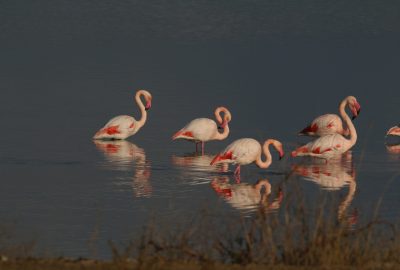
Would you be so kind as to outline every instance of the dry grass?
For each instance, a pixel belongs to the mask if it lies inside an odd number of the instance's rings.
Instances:
[[[271,213],[261,206],[258,213],[251,217],[225,216],[222,224],[220,216],[216,217],[208,211],[202,211],[183,223],[161,224],[159,220],[154,220],[145,228],[140,238],[124,244],[109,243],[113,258],[109,263],[91,260],[41,259],[33,259],[29,257],[29,245],[6,247],[7,242],[0,241],[0,255],[7,259],[0,262],[0,269],[214,269],[218,270],[227,269],[392,269],[400,269],[400,237],[398,226],[378,219],[354,226],[355,218],[353,213],[347,215],[342,203],[337,203],[335,208],[324,199],[312,210],[306,208],[305,197],[300,190],[295,190],[289,197],[286,193],[285,202],[278,211]]]

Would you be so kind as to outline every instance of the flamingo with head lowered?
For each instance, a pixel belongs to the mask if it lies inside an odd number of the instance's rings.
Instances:
[[[278,141],[273,139],[269,139],[264,142],[263,147],[257,140],[250,138],[243,138],[235,141],[226,147],[224,151],[216,155],[210,164],[212,165],[218,163],[230,163],[237,164],[237,167],[234,172],[236,176],[240,176],[240,166],[249,164],[255,162],[258,167],[267,169],[272,163],[272,157],[269,148],[270,144],[279,152],[280,160],[284,154],[282,143]],[[266,157],[266,161],[262,161],[261,153],[264,153]]]
[[[231,114],[227,108],[223,107],[218,107],[215,111],[215,116],[219,124],[218,128],[215,121],[207,118],[199,118],[195,119],[190,122],[183,128],[173,135],[172,140],[183,139],[195,142],[196,146],[196,153],[197,149],[198,143],[201,143],[202,147],[202,154],[204,154],[204,146],[205,142],[212,140],[222,140],[226,138],[229,134],[229,128],[228,123],[232,120]],[[225,117],[221,118],[221,113],[223,113]],[[219,132],[218,129],[223,129],[222,133]]]
[[[353,146],[354,146],[357,140],[357,133],[353,123],[345,111],[345,106],[349,103],[351,103],[350,107],[356,108],[356,113],[358,114],[360,110],[360,106],[354,96],[348,96],[345,103],[342,102],[340,106],[340,113],[346,124],[349,129],[350,138],[348,139],[342,135],[337,133],[335,134],[331,134],[320,137],[313,141],[305,145],[298,148],[291,153],[292,157],[301,156],[311,156],[325,159],[326,160],[339,155],[349,150]]]
[[[127,115],[123,115],[117,116],[108,121],[94,136],[93,139],[102,139],[115,140],[124,139],[137,133],[139,130],[145,123],[147,119],[147,110],[151,109],[152,95],[148,91],[144,90],[138,90],[135,95],[135,99],[140,109],[142,115],[139,121],[132,117]],[[141,98],[143,96],[146,102],[146,105],[144,105]]]
[[[334,114],[326,114],[320,116],[316,118],[305,128],[299,132],[299,135],[316,136],[323,136],[331,134],[336,134],[336,133],[340,134],[344,136],[348,136],[350,132],[348,128],[343,128],[342,120],[338,115]],[[358,115],[360,111],[360,107],[355,98],[350,96],[348,96],[341,102],[339,106],[339,110],[347,104],[353,114],[352,119],[355,119]],[[354,102],[349,102],[349,100],[353,100],[354,98]]]

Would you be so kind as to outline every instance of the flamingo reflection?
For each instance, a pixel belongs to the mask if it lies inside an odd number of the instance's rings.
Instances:
[[[112,141],[95,140],[94,142],[97,148],[103,153],[106,158],[106,167],[116,170],[123,171],[130,171],[135,167],[135,173],[133,177],[130,181],[130,185],[132,186],[135,197],[150,197],[152,193],[152,187],[150,182],[151,168],[150,163],[146,159],[146,155],[144,149],[141,148],[130,142],[124,140]]]
[[[223,173],[228,171],[228,164],[219,164],[216,166],[211,166],[210,163],[214,157],[213,155],[200,155],[196,153],[191,153],[184,156],[172,156],[171,160],[174,165],[181,169],[181,174],[183,178],[191,180],[189,184],[195,185],[200,184],[209,183],[212,179],[209,174],[212,173]]]
[[[331,190],[338,190],[347,185],[355,179],[355,172],[353,168],[352,161],[352,156],[350,150],[340,158],[327,163],[322,161],[314,160],[314,162],[310,164],[306,163],[293,165],[292,168],[295,174],[299,175],[304,177],[304,179],[312,181],[318,184],[322,189]]]
[[[281,203],[283,199],[283,193],[281,189],[279,189],[277,197],[273,200],[269,202],[269,196],[270,198],[272,188],[270,183],[267,179],[263,179],[258,181],[253,185],[245,183],[230,184],[228,176],[223,176],[214,178],[211,185],[215,192],[220,196],[233,207],[243,212],[253,212],[258,209],[262,209],[268,212],[275,210],[280,208]]]
[[[400,154],[400,144],[387,144],[386,147],[387,151],[392,154]]]
[[[197,155],[196,153],[192,153],[184,156],[172,156],[172,163],[175,165],[183,167],[187,167],[191,169],[199,171],[218,172],[227,172],[228,170],[228,164],[221,164],[217,166],[214,166],[210,165],[210,163],[214,157],[213,155]]]
[[[356,175],[355,170],[352,164],[351,153],[346,156],[344,156],[344,160],[338,160],[333,163],[310,164],[294,165],[293,170],[296,174],[304,177],[304,179],[312,181],[318,184],[323,189],[332,191],[339,190],[347,186],[348,186],[348,193],[338,206],[337,216],[339,221],[346,223],[349,225],[354,225],[357,221],[358,214],[356,210],[348,216],[347,211],[354,197],[356,190]]]

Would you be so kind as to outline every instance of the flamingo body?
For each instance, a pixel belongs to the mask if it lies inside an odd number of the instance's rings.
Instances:
[[[298,148],[292,152],[292,157],[301,156],[312,156],[321,158],[325,159],[329,159],[333,157],[341,154],[345,152],[350,149],[352,145],[349,142],[346,138],[339,134],[331,134],[319,138],[313,141],[308,143],[305,145]]]
[[[218,163],[230,163],[237,164],[237,167],[235,171],[235,175],[238,176],[240,175],[240,166],[249,164],[255,162],[258,167],[267,169],[272,163],[272,158],[271,154],[269,150],[269,145],[272,144],[279,153],[281,159],[284,154],[282,145],[279,141],[271,139],[266,140],[262,147],[257,140],[250,138],[243,138],[235,141],[226,147],[224,151],[214,157],[210,164],[212,165]],[[266,160],[264,161],[261,160],[261,155],[263,151],[266,156]],[[240,178],[236,180],[240,183]]]
[[[102,128],[95,134],[94,139],[124,139],[135,134],[139,129],[136,121],[133,117],[126,115],[121,115],[113,118],[107,122],[103,128]]]
[[[398,126],[395,126],[391,128],[388,130],[386,135],[399,136],[400,136],[400,125],[396,125]]]
[[[206,118],[197,118],[190,122],[173,136],[173,140],[178,139],[184,139],[199,142],[206,142],[212,140],[218,132],[218,130],[216,122],[210,119]]]
[[[260,144],[257,140],[250,138],[243,138],[235,141],[226,147],[220,154],[215,157],[211,163],[211,165],[218,162],[230,163],[242,165],[246,165],[251,163],[255,161],[261,154],[262,149]]]
[[[344,130],[343,128],[343,124],[341,119],[338,115],[334,114],[326,114],[318,117],[313,120],[310,125],[303,129],[299,134],[300,135],[315,136],[323,136],[336,133],[344,135],[348,135],[348,129]]]
[[[213,120],[206,118],[198,118],[193,120],[172,136],[172,140],[181,139],[192,141],[196,142],[196,153],[197,151],[197,144],[201,142],[202,148],[202,154],[204,154],[204,146],[205,142],[212,140],[222,140],[226,138],[229,134],[229,128],[228,124],[231,120],[231,115],[228,109],[224,107],[217,107],[214,113],[217,120],[220,125],[220,128],[224,130],[221,134],[218,130],[217,123]],[[221,113],[224,113],[224,118],[221,117]]]
[[[361,107],[354,96],[348,96],[340,103],[339,110],[340,114],[349,130],[349,140],[342,135],[337,133],[335,134],[330,134],[320,137],[313,141],[305,145],[298,148],[291,153],[292,157],[301,156],[311,156],[321,158],[327,160],[345,152],[351,148],[355,144],[357,140],[357,133],[354,125],[352,121],[345,111],[345,107],[348,105],[352,112],[353,118],[359,115]]]
[[[325,114],[316,118],[305,128],[299,132],[299,135],[316,136],[323,136],[331,134],[335,134],[337,133],[346,136],[350,134],[349,128],[344,129],[342,119],[338,115],[334,114]],[[357,101],[355,97],[349,96],[343,99],[339,105],[339,111],[341,116],[343,117],[344,107],[348,105],[352,113],[352,119],[356,118],[360,112],[360,106]]]
[[[121,140],[133,135],[137,133],[139,130],[145,123],[147,119],[147,112],[151,107],[152,96],[148,91],[144,90],[137,90],[135,97],[136,103],[137,103],[142,114],[140,121],[128,115],[123,115],[117,116],[108,121],[101,129],[97,131],[93,137],[96,141],[98,139],[109,140]],[[144,105],[141,99],[143,95],[146,101],[146,105]]]

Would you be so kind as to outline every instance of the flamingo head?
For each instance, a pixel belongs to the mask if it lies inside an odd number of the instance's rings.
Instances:
[[[152,104],[152,97],[150,93],[147,95],[145,95],[146,105],[145,104],[145,109],[146,111],[150,109]]]
[[[351,96],[349,98],[349,106],[352,113],[353,114],[352,119],[353,121],[360,113],[361,107],[359,103],[358,102],[355,97]]]
[[[279,141],[274,139],[269,139],[265,141],[264,146],[264,147],[268,148],[268,147],[271,143],[279,154],[279,159],[281,160],[284,156],[283,144]]]
[[[279,153],[279,157],[280,161],[284,156],[284,153],[282,144],[280,144],[280,145],[277,149]]]
[[[229,121],[225,119],[224,119],[220,125],[218,125],[218,129],[221,130],[225,129],[225,128],[228,124],[230,120]]]
[[[217,120],[219,124],[218,129],[225,129],[225,128],[231,120],[232,118],[231,114],[227,108],[223,107],[218,107],[215,111],[215,115]],[[222,112],[224,113],[223,120],[220,114]]]

